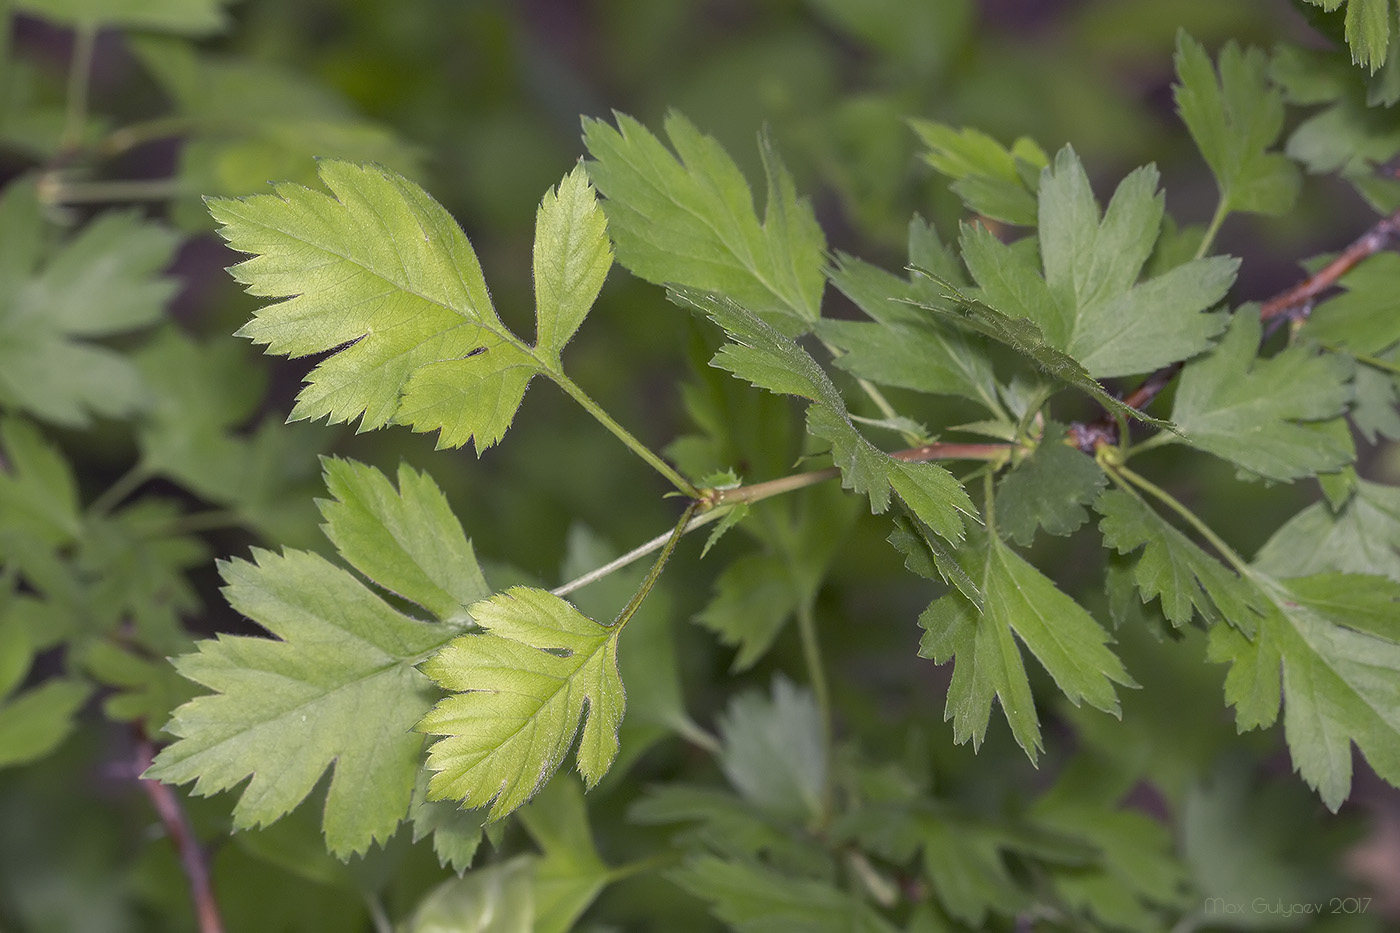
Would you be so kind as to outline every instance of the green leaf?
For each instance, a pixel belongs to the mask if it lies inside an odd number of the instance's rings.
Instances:
[[[450,693],[419,721],[417,730],[442,737],[431,746],[427,766],[436,772],[429,787],[432,799],[456,799],[473,808],[489,805],[492,822],[511,812],[535,794],[563,760],[584,720],[576,761],[590,788],[605,774],[616,755],[625,699],[616,659],[618,630],[595,623],[559,597],[539,589],[516,587],[472,605],[467,612],[485,632],[458,637],[424,665],[424,672]]]
[[[853,895],[825,881],[788,875],[758,864],[726,861],[712,856],[700,856],[689,860],[679,868],[668,873],[669,878],[688,892],[710,903],[712,912],[722,921],[741,933],[895,933],[895,928],[871,907]]]
[[[533,263],[537,326],[536,348],[556,359],[592,307],[611,266],[613,257],[606,230],[606,221],[581,163],[545,196],[537,212]]]
[[[1348,363],[1339,357],[1317,354],[1307,347],[1296,344],[1267,359],[1257,357],[1262,324],[1250,305],[1236,312],[1226,335],[1211,353],[1186,365],[1181,375],[1172,414],[1184,442],[1265,477],[1285,481],[1322,472],[1333,472],[1351,462],[1353,455],[1348,437],[1329,436],[1309,424],[1342,414],[1350,397]]]
[[[820,713],[810,691],[797,688],[781,676],[774,678],[771,699],[751,690],[733,699],[718,724],[722,746],[718,762],[730,784],[760,811],[784,821],[805,825],[823,813],[827,766]]]
[[[780,554],[744,554],[728,564],[715,582],[715,595],[703,611],[696,616],[696,621],[715,633],[724,644],[738,648],[731,666],[732,671],[746,670],[766,654],[799,605],[802,597],[790,575],[787,563]]]
[[[582,792],[574,781],[553,781],[527,806],[520,811],[520,819],[544,854],[536,861],[533,879],[535,920],[532,933],[567,933],[610,880],[611,872],[598,853],[588,821],[588,816]]]
[[[981,548],[965,548],[959,555],[965,568],[987,600],[979,617],[973,603],[955,593],[934,602],[918,620],[925,631],[918,654],[941,663],[958,655],[944,718],[954,720],[955,742],[972,739],[976,747],[984,737],[993,696],[1000,697],[1004,713],[1018,742],[1034,762],[1041,745],[1037,716],[1020,654],[1011,637],[1013,631],[1043,666],[1066,697],[1076,706],[1083,702],[1117,716],[1119,705],[1112,683],[1135,686],[1117,658],[1106,646],[1110,638],[1088,613],[994,535]]]
[[[873,514],[889,508],[891,486],[921,518],[938,533],[953,542],[962,538],[962,515],[975,516],[974,508],[964,489],[943,468],[927,463],[911,463],[893,458],[873,445],[854,427],[841,395],[825,372],[803,348],[744,307],[727,298],[675,286],[667,291],[673,302],[708,316],[732,339],[716,353],[710,364],[771,392],[798,396],[813,401],[808,411],[808,432],[830,443],[833,460],[842,473],[843,485],[869,497]]]
[[[1200,313],[1225,297],[1239,263],[1223,256],[1191,261],[1138,284],[1138,279],[1157,242],[1162,227],[1163,199],[1157,190],[1158,174],[1152,165],[1138,169],[1122,180],[1102,217],[1083,166],[1070,146],[1063,148],[1042,175],[1039,191],[1039,251],[1045,279],[1041,282],[1029,250],[1005,246],[981,225],[964,227],[963,257],[989,305],[1038,324],[1048,343],[1078,361],[1091,375],[1101,378],[1149,371],[1203,351],[1224,324],[1219,316]]]
[[[535,857],[522,855],[512,859],[469,872],[458,878],[450,878],[431,890],[421,901],[403,928],[403,933],[532,933],[535,929],[534,881]]]
[[[778,159],[766,135],[759,139],[768,185],[764,220],[758,221],[749,186],[731,158],[713,138],[703,135],[679,113],[671,112],[664,125],[675,155],[642,125],[624,114],[616,114],[617,130],[596,119],[584,120],[584,139],[593,161],[587,164],[590,179],[607,200],[603,204],[620,263],[646,281],[725,293],[753,310],[769,324],[787,335],[803,332],[820,316],[825,239],[808,202],[796,196],[791,177]]]
[[[0,699],[0,768],[29,764],[50,754],[64,741],[77,725],[76,718],[92,692],[91,685],[77,679],[51,677],[29,689]]]
[[[463,619],[466,606],[491,594],[470,544],[442,492],[427,474],[416,472],[405,463],[399,466],[397,490],[379,470],[350,460],[322,458],[327,489],[335,498],[317,501],[326,522],[322,529],[342,557],[363,575],[388,590],[419,605],[440,619]]]
[[[1400,275],[1400,255],[1388,252],[1382,252],[1366,259],[1339,280],[1345,292],[1320,303],[1309,316],[1300,333],[1323,345],[1356,354],[1378,355],[1400,342],[1400,322],[1392,312],[1394,307],[1394,283]]]
[[[1400,705],[1395,702],[1395,685],[1400,674],[1400,585],[1380,578],[1365,580],[1308,577],[1281,581],[1256,573],[1256,580],[1273,604],[1252,641],[1222,625],[1212,630],[1210,659],[1232,664],[1225,685],[1226,700],[1235,707],[1240,730],[1268,726],[1277,719],[1281,692],[1284,702],[1284,730],[1296,770],[1334,813],[1351,792],[1353,742],[1384,781],[1400,782]]]
[[[465,358],[426,363],[409,375],[403,387],[403,395],[395,420],[421,432],[439,430],[438,449],[462,446],[474,438],[477,454],[500,441],[513,421],[530,381],[540,371],[540,364],[529,352],[507,342],[469,350]]]
[[[1032,453],[1003,478],[997,486],[996,505],[999,529],[1019,545],[1030,546],[1037,528],[1043,528],[1048,535],[1069,536],[1089,518],[1084,505],[1093,500],[1108,480],[1092,458],[1063,442],[1064,432],[1062,427],[1055,425],[1048,429]]]
[[[954,129],[948,125],[914,118],[909,124],[928,148],[922,158],[938,172],[953,179],[951,187],[970,211],[1002,222],[1032,227],[1036,222],[1035,193],[1037,176],[1049,161],[1036,142],[1026,137],[1018,138],[1009,151],[984,133],[972,128]]]
[[[408,817],[413,825],[412,839],[415,844],[431,835],[433,848],[441,867],[451,867],[460,875],[472,866],[482,841],[486,815],[483,811],[461,809],[455,802],[431,800],[427,798],[430,771],[419,769]]]
[[[105,686],[115,689],[103,700],[103,712],[108,718],[118,722],[136,722],[149,736],[159,736],[173,709],[192,699],[196,691],[191,682],[179,676],[178,672],[164,658],[156,659],[145,657],[110,640],[92,640],[82,648],[80,661],[82,668],[94,679]]]
[[[71,468],[63,454],[32,425],[16,418],[0,419],[0,453],[5,468],[0,469],[0,536],[21,538],[56,547],[72,541],[81,534],[77,484]],[[0,543],[0,555],[8,549]]]
[[[85,427],[94,415],[117,417],[133,414],[147,402],[146,391],[138,373],[125,356],[92,341],[145,327],[160,319],[166,303],[174,292],[174,283],[158,276],[174,256],[175,238],[171,232],[130,212],[105,212],[52,252],[39,248],[44,240],[33,183],[21,181],[8,185],[0,202],[0,240],[9,243],[29,241],[0,272],[9,298],[0,309],[0,405],[16,408],[58,425]]]
[[[1219,54],[1219,80],[1202,45],[1181,30],[1177,37],[1176,68],[1180,83],[1174,87],[1177,109],[1215,177],[1220,193],[1220,215],[1234,210],[1278,216],[1292,210],[1301,184],[1297,166],[1284,155],[1267,151],[1277,141],[1284,124],[1284,105],[1281,91],[1268,85],[1268,57],[1259,49],[1242,50],[1234,41],[1227,43]]]
[[[1265,604],[1254,588],[1201,549],[1137,497],[1118,489],[1104,492],[1093,505],[1103,517],[1100,526],[1106,544],[1121,554],[1129,554],[1142,547],[1142,554],[1132,565],[1132,577],[1144,603],[1159,597],[1163,615],[1175,626],[1186,625],[1197,612],[1206,623],[1223,618],[1243,633],[1253,633]]]
[[[888,538],[889,542],[905,556],[905,567],[911,571],[929,579],[940,579],[954,587],[980,611],[984,608],[984,596],[973,579],[957,562],[953,554],[915,519],[902,515],[895,517],[895,529]]]
[[[1350,49],[1353,63],[1366,68],[1373,74],[1386,62],[1393,17],[1391,0],[1346,0],[1345,23],[1345,39]],[[1310,0],[1308,1],[1327,10],[1335,9],[1341,0]]]
[[[179,738],[159,754],[146,776],[171,783],[195,782],[195,793],[205,795],[232,788],[252,776],[234,809],[234,826],[244,828],[274,822],[302,802],[334,762],[323,819],[328,848],[342,858],[388,838],[408,810],[421,760],[422,739],[412,727],[433,705],[432,685],[414,666],[470,624],[457,608],[441,624],[430,624],[397,611],[347,571],[312,553],[290,550],[281,555],[255,549],[253,562],[234,560],[221,565],[230,605],[268,630],[272,638],[226,636],[199,642],[196,651],[175,660],[180,674],[215,691],[177,708],[166,730]],[[330,465],[337,486],[360,498],[330,507],[329,526],[355,550],[366,541],[387,541],[406,514],[432,515],[438,494],[411,472],[399,502],[367,494],[384,490],[378,479],[358,468]],[[393,553],[365,567],[385,568],[396,585],[417,575],[445,585],[434,562],[413,572]],[[456,571],[461,580],[480,579],[468,548],[455,553],[471,565]],[[438,525],[439,538],[450,546],[455,536]]]
[[[462,360],[476,350],[494,370],[501,343],[519,350],[519,344],[495,315],[475,254],[461,230],[443,208],[409,180],[381,168],[328,160],[319,163],[320,177],[334,197],[292,184],[275,185],[276,194],[237,199],[211,199],[209,206],[231,248],[254,255],[229,270],[255,296],[284,299],[260,309],[238,333],[268,347],[268,352],[296,357],[325,352],[349,344],[314,367],[291,415],[293,420],[326,416],[333,424],[359,417],[361,431],[382,426],[394,418],[405,383],[418,368],[443,360]],[[478,451],[490,445],[478,439]]]
[[[1168,423],[1152,417],[1123,403],[1104,389],[1078,361],[1047,343],[1039,326],[1027,318],[1004,313],[982,301],[964,294],[949,282],[923,270],[914,270],[927,275],[941,287],[944,296],[939,303],[913,302],[917,306],[933,312],[966,328],[985,335],[1007,346],[1025,358],[1039,371],[1088,395],[1110,410],[1167,429]]]
[[[1258,553],[1254,566],[1276,578],[1301,577],[1328,572],[1372,574],[1400,582],[1400,489],[1360,479],[1352,496],[1335,512],[1326,502],[1318,502],[1304,509],[1278,529]]]
[[[984,340],[907,305],[914,300],[937,302],[940,296],[933,281],[918,274],[904,280],[857,258],[839,252],[831,283],[866,313],[873,322],[825,320],[816,323],[816,332],[825,340],[845,351],[834,363],[857,376],[882,384],[937,394],[955,394],[984,402],[995,397],[995,378]],[[957,264],[938,239],[933,227],[916,216],[909,227],[909,261],[912,266],[931,269],[948,279],[957,279]]]
[[[65,25],[72,25],[86,28],[113,27],[135,30],[152,30],[194,36],[220,32],[227,27],[228,19],[223,9],[231,0],[18,0],[17,10]]]

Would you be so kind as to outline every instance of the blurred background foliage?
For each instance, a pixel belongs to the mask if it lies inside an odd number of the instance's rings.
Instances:
[[[148,378],[187,398],[214,384],[200,416],[244,444],[237,457],[145,477],[145,490],[230,506],[241,518],[172,558],[196,593],[179,610],[197,633],[246,629],[216,594],[210,555],[244,554],[250,544],[319,547],[316,452],[334,450],[391,470],[401,459],[429,472],[447,492],[495,579],[561,580],[561,565],[628,548],[668,526],[673,512],[656,480],[548,386],[531,392],[512,438],[478,462],[467,450],[433,453],[432,440],[398,429],[362,436],[322,425],[279,426],[306,366],[270,363],[230,336],[254,305],[221,270],[233,258],[218,244],[198,196],[252,193],[281,178],[315,183],[314,155],[376,160],[415,178],[459,219],[479,253],[503,319],[529,333],[531,232],[538,199],[583,154],[579,116],[627,112],[653,128],[672,107],[718,138],[752,178],[760,177],[756,132],[767,125],[834,246],[896,268],[913,211],[952,231],[963,208],[919,155],[909,117],[977,127],[1004,142],[1028,135],[1050,152],[1071,141],[1104,188],[1133,167],[1153,160],[1163,172],[1168,209],[1182,223],[1208,219],[1215,186],[1173,111],[1172,56],[1179,27],[1213,49],[1229,38],[1267,48],[1282,40],[1325,49],[1300,12],[1281,0],[451,0],[243,0],[234,4],[11,0],[0,168],[6,178],[45,168],[50,219],[72,223],[107,205],[132,201],[186,234],[170,271],[180,287],[171,307],[182,331],[211,348],[198,364],[153,338],[142,352]],[[0,930],[99,932],[192,929],[193,918],[181,870],[133,780],[131,735],[93,712],[55,754],[31,767],[0,771]],[[1184,853],[1206,890],[1219,879],[1213,855],[1253,832],[1265,857],[1250,890],[1328,890],[1341,850],[1364,833],[1342,821],[1320,836],[1268,835],[1269,818],[1309,823],[1321,808],[1312,796],[1277,794],[1240,815],[1258,769],[1220,751],[1241,744],[1220,701],[1222,669],[1203,665],[1203,639],[1190,636],[1167,664],[1149,636],[1130,628],[1116,633],[1131,671],[1154,687],[1151,704],[1127,693],[1123,725],[1094,712],[1062,709],[1085,747],[1112,759],[1143,755],[1161,780],[1131,798],[1149,813],[1181,812]],[[820,606],[846,733],[927,762],[945,793],[988,802],[1042,784],[996,719],[980,756],[951,745],[941,719],[947,672],[915,657],[917,615],[929,593],[903,573],[881,525],[847,522],[833,501],[831,527],[810,530],[842,539]],[[616,272],[568,356],[572,377],[655,448],[694,430],[685,408],[723,411],[741,441],[728,453],[753,481],[788,472],[801,453],[793,409],[704,366],[713,339],[648,285]],[[323,853],[310,805],[270,829],[227,837],[228,799],[187,801],[201,837],[216,841],[213,868],[230,931],[369,930],[374,910],[401,917],[445,871],[402,832],[388,848],[343,866]],[[1372,210],[1347,186],[1325,179],[1308,184],[1298,209],[1287,217],[1231,219],[1219,247],[1246,260],[1233,299],[1263,298],[1295,280],[1300,259],[1344,244],[1371,222]],[[676,561],[649,607],[650,624],[674,626],[693,715],[705,723],[738,687],[799,666],[795,639],[735,682],[727,676],[730,653],[688,621],[703,610],[720,561]],[[1314,491],[1236,483],[1230,468],[1197,463],[1172,486],[1241,551],[1250,553]],[[101,495],[161,430],[159,413],[54,430],[86,500]],[[612,862],[645,854],[660,830],[621,827],[620,767],[589,801],[601,848]],[[638,878],[608,891],[599,912],[623,924],[683,895],[667,884]],[[75,125],[66,84],[77,23],[95,24],[89,106]],[[1037,551],[1036,562],[1071,592],[1096,544],[1092,531]],[[637,758],[625,780],[639,784],[697,768],[688,750],[668,742]],[[1244,737],[1276,770],[1288,770],[1277,730]],[[1363,460],[1372,479],[1400,477],[1398,458],[1377,447]],[[1362,781],[1353,817],[1383,792]],[[1223,839],[1219,813],[1237,818],[1236,836]],[[1395,825],[1393,798],[1370,825]],[[709,928],[700,908],[675,921]],[[746,546],[734,535],[718,547],[737,555]]]

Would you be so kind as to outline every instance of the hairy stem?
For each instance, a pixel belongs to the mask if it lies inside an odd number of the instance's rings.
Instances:
[[[200,933],[222,933],[223,926],[205,858],[182,807],[171,789],[158,781],[142,779],[140,783],[176,849],[190,888]],[[138,745],[138,774],[144,772],[154,757],[154,746],[148,739],[141,739]]]
[[[75,29],[68,77],[65,121],[60,147],[65,150],[76,149],[81,143],[88,112],[88,95],[97,29],[90,23],[81,23]]]
[[[614,628],[620,629],[628,623],[654,586],[680,539],[684,535],[692,517],[700,505],[698,499],[690,502],[670,534],[655,562],[635,593],[614,621]]]
[[[571,379],[556,369],[550,368],[544,372],[551,379],[601,424],[638,456],[659,473],[681,493],[692,499],[700,499],[700,492],[673,467],[657,455],[616,421]]]
[[[1218,203],[1215,211],[1202,237],[1201,241],[1193,259],[1199,260],[1205,257],[1209,251],[1218,232],[1229,212],[1224,197]]]

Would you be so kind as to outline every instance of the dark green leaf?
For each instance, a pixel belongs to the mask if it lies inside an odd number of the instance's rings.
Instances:
[[[1061,536],[1071,534],[1089,518],[1084,505],[1091,502],[1108,481],[1092,458],[1063,442],[1064,430],[1056,426],[1047,431],[1033,452],[1002,479],[997,488],[996,503],[998,528],[1021,546],[1031,545],[1037,528],[1043,528],[1048,534]]]

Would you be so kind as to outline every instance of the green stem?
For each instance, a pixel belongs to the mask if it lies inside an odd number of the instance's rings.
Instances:
[[[1203,236],[1194,258],[1198,260],[1206,256],[1219,230],[1229,213],[1223,197],[1218,203],[1215,211]]]
[[[646,577],[627,604],[615,619],[613,627],[620,631],[630,620],[654,586],[680,539],[686,531],[692,517],[700,505],[699,500],[693,500],[687,506]]]
[[[700,492],[673,467],[663,460],[618,423],[572,380],[557,369],[549,368],[544,371],[547,375],[601,424],[636,454],[671,483],[679,492],[696,501],[700,498]]]
[[[76,149],[81,144],[88,111],[88,92],[96,38],[96,27],[90,23],[80,23],[75,27],[73,48],[68,77],[65,123],[60,145],[63,150]]]
[[[551,594],[563,597],[619,570],[665,546],[674,534],[673,530],[661,534],[602,566],[581,575],[551,590]],[[703,513],[692,515],[682,534],[718,520],[730,511],[729,507],[716,506]]]
[[[1146,492],[1168,507],[1184,520],[1242,575],[1248,575],[1249,568],[1236,552],[1193,512],[1160,487],[1123,465],[1109,465],[1110,471],[1119,475],[1133,485]]]
[[[117,156],[145,143],[187,134],[194,129],[194,120],[183,116],[165,116],[137,122],[113,130],[93,147],[97,153],[106,157]]]
[[[1352,356],[1357,361],[1366,365],[1393,373],[1400,373],[1400,364],[1371,355],[1360,353],[1328,345],[1325,345],[1327,349],[1333,352]]]
[[[818,819],[817,828],[825,827],[833,812],[832,760],[833,756],[833,724],[830,693],[811,597],[802,600],[797,609],[796,616],[805,665],[820,717],[824,768],[824,778],[820,813]]]
[[[1129,457],[1144,453],[1161,446],[1165,446],[1180,440],[1178,436],[1166,431],[1162,431],[1135,445],[1126,448],[1123,453],[1124,457]],[[1126,433],[1120,433],[1120,437],[1127,437]]]
[[[96,518],[104,516],[124,500],[151,476],[143,464],[138,463],[123,474],[88,506],[87,513],[88,518]]]
[[[712,755],[718,755],[721,750],[721,745],[717,738],[701,727],[687,716],[683,716],[679,719],[669,724],[679,736],[699,748]]]

